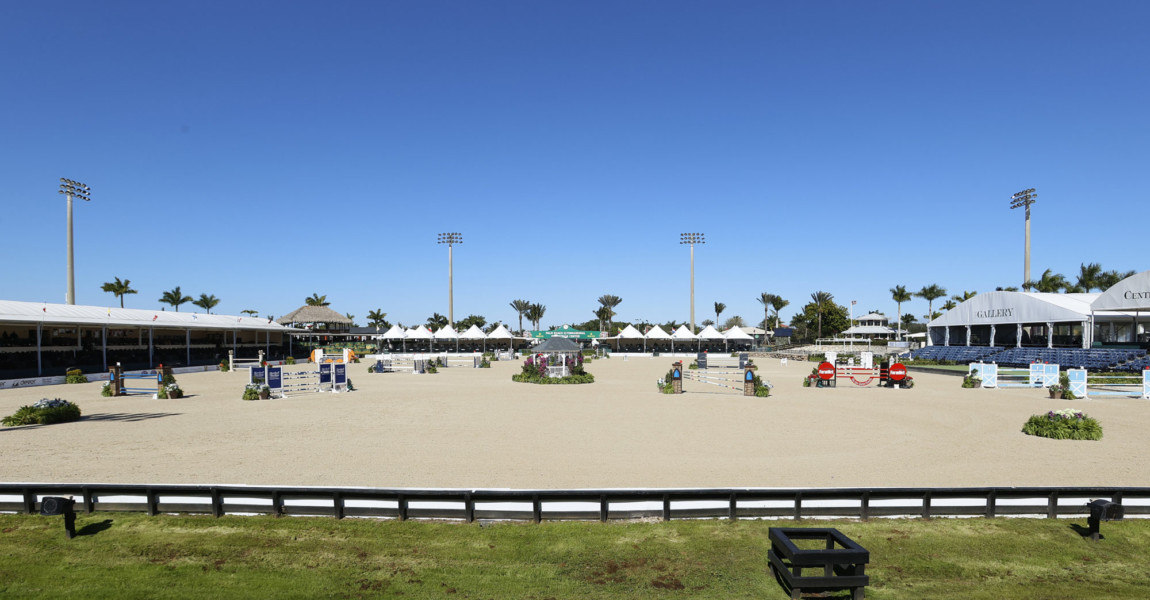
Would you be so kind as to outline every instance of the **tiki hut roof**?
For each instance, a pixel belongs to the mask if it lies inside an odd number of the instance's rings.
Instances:
[[[345,316],[325,306],[315,306],[305,305],[296,310],[281,317],[277,322],[283,325],[288,325],[292,323],[315,323],[336,324],[350,326],[352,321]]]

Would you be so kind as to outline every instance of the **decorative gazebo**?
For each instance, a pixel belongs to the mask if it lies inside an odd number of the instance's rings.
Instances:
[[[581,346],[572,340],[558,337],[552,337],[531,349],[535,355],[547,355],[548,377],[564,377],[572,374],[567,366],[567,357],[573,357],[573,364],[578,364],[578,356],[581,352]]]

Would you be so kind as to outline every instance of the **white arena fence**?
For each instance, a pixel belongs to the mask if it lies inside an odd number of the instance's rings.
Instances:
[[[541,522],[547,520],[608,520],[651,518],[666,520],[693,518],[758,519],[851,518],[899,517],[904,518],[975,517],[1087,518],[1087,502],[1101,498],[1124,505],[1126,518],[1150,518],[1150,487],[984,487],[962,488],[762,488],[557,490],[352,488],[204,485],[83,484],[0,483],[0,512],[34,514],[45,496],[73,496],[80,512],[137,512],[155,515],[166,513],[315,516],[399,519],[506,520]]]

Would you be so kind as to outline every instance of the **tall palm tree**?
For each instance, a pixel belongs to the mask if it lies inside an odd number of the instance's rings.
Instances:
[[[245,314],[253,317],[258,315],[258,311],[249,309],[245,310],[241,310],[241,314]]]
[[[908,292],[905,286],[901,285],[896,285],[895,287],[890,289],[892,296],[898,307],[898,328],[897,339],[901,340],[902,334],[902,322],[901,303],[910,301],[912,298],[912,294]]]
[[[1097,283],[1099,288],[1104,291],[1108,289],[1122,280],[1136,274],[1136,271],[1121,272],[1113,270],[1102,272]]]
[[[326,300],[326,295],[318,295],[318,293],[313,293],[311,297],[305,298],[305,302],[307,306],[329,306],[331,303]]]
[[[445,316],[438,313],[433,313],[433,315],[427,319],[427,324],[429,328],[433,328],[437,330],[444,328],[448,323],[448,318]]]
[[[368,320],[368,326],[378,329],[384,326],[387,313],[382,312],[381,309],[370,310],[367,316]]]
[[[833,295],[828,292],[822,291],[817,291],[811,294],[812,303],[818,316],[818,338],[822,338],[822,330],[821,332],[823,314],[830,309],[833,303]]]
[[[121,308],[124,308],[124,303],[123,296],[127,294],[134,294],[139,293],[135,290],[130,288],[130,280],[126,279],[122,281],[116,276],[114,282],[106,282],[101,287],[102,291],[112,293],[120,299],[121,304]]]
[[[345,315],[350,322],[351,320],[350,327],[358,327],[354,320],[355,317],[356,316],[350,313],[345,313]]]
[[[521,336],[523,333],[523,319],[527,311],[530,309],[531,303],[526,300],[517,299],[510,302],[510,306],[517,312],[519,320],[519,330]]]
[[[1091,263],[1087,264],[1080,264],[1080,271],[1077,277],[1077,285],[1082,288],[1085,292],[1090,292],[1095,288],[1099,287],[1099,281],[1102,274],[1101,264],[1097,263]]]
[[[928,300],[928,321],[934,319],[933,300],[937,299],[946,295],[947,294],[946,289],[941,287],[936,284],[931,284],[924,287],[914,295]]]
[[[536,330],[540,330],[540,323],[545,313],[546,309],[544,305],[537,303],[531,303],[525,314],[532,323]]]
[[[218,298],[213,295],[203,294],[203,292],[198,300],[193,301],[193,304],[204,309],[209,314],[211,314],[211,309],[218,305],[220,301]]]
[[[957,304],[953,298],[948,300],[942,305],[942,309],[947,311],[951,310],[957,306]]]
[[[608,317],[608,331],[610,331],[613,326],[613,317],[617,313],[613,310],[622,302],[622,298],[612,295],[607,294],[599,297],[598,302],[604,307],[608,308],[610,312],[610,317]]]
[[[782,298],[781,296],[773,295],[774,297],[771,301],[771,306],[775,312],[775,326],[778,327],[780,322],[779,311],[789,305],[789,301]]]
[[[774,301],[781,298],[774,294],[763,292],[756,300],[762,304],[764,309],[764,316],[763,327],[764,331],[770,328],[769,317],[769,312],[773,305]],[[764,333],[764,335],[764,341],[766,338]]]
[[[180,286],[177,286],[172,290],[164,292],[159,301],[173,306],[178,313],[180,304],[191,302],[194,298],[182,294]]]
[[[613,314],[612,310],[606,306],[602,306],[594,311],[594,314],[599,321],[601,331],[604,331],[604,323],[609,321],[612,318]]]
[[[954,295],[950,298],[959,303],[964,302],[976,296],[978,291],[965,291],[960,295]]]
[[[720,317],[721,313],[725,310],[726,306],[723,302],[714,302],[714,308],[716,316],[715,320],[716,324],[720,322]]]

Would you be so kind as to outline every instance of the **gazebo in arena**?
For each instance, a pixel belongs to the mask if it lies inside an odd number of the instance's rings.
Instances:
[[[531,351],[536,355],[547,355],[548,377],[563,377],[571,374],[567,366],[567,358],[573,357],[577,365],[577,356],[581,351],[581,345],[569,339],[557,337],[551,337],[534,347]]]

